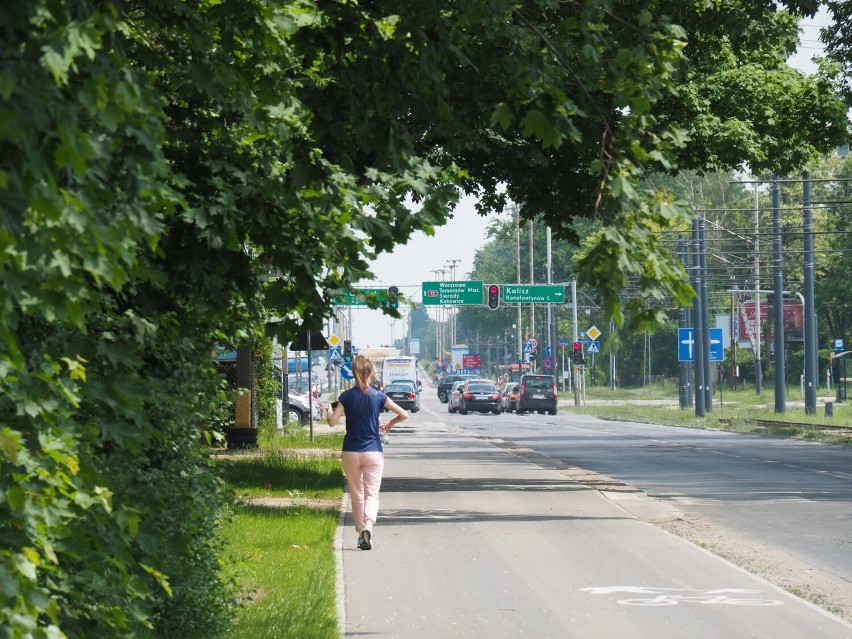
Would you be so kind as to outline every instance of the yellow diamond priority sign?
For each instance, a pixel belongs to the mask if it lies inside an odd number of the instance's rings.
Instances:
[[[601,334],[601,331],[597,327],[593,325],[593,326],[589,328],[586,332],[587,336],[593,341],[596,341]]]

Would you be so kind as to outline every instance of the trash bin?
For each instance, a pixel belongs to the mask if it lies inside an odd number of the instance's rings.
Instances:
[[[825,405],[825,417],[829,417],[833,416],[833,402],[826,402]]]
[[[232,427],[226,429],[226,440],[229,449],[256,448],[258,443],[258,430],[255,428],[236,428]]]

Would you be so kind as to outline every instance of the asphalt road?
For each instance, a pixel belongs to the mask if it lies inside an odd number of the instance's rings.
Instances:
[[[660,500],[667,501],[707,521],[779,549],[814,566],[852,582],[852,447],[783,438],[600,420],[570,414],[570,408],[556,416],[502,414],[500,419],[448,420],[470,432],[501,439],[532,448],[566,464],[598,472],[626,483]]]
[[[575,454],[570,463],[597,464],[611,476],[626,466],[638,481],[646,474],[659,476],[662,500],[641,496],[645,509],[666,508],[666,500],[681,505],[686,497],[679,483],[694,487],[697,501],[721,494],[733,496],[742,481],[737,469],[754,462],[738,460],[736,444],[704,450],[704,443],[729,441],[716,433],[672,443],[661,432],[653,439],[613,423],[600,432],[569,414],[511,416],[449,415],[427,385],[421,398],[424,409],[404,423],[388,444],[379,518],[372,551],[356,550],[350,514],[345,515],[338,540],[341,569],[341,631],[345,637],[580,637],[585,638],[852,637],[852,626],[693,545],[640,520],[601,493],[496,444],[500,438],[554,454]],[[701,479],[692,471],[711,456],[726,458],[727,470],[714,480],[708,467]],[[650,450],[673,461],[653,473],[628,457],[641,457]],[[765,504],[770,497],[752,480],[749,499]]]

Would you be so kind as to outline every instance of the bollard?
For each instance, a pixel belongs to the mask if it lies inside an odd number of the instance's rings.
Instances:
[[[832,417],[833,415],[833,402],[826,402],[825,405],[825,416],[828,417]]]

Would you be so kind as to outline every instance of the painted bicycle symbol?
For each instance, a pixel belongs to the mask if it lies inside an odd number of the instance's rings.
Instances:
[[[621,599],[616,602],[623,605],[642,606],[667,606],[690,603],[705,605],[767,606],[784,605],[781,601],[769,599],[741,596],[758,594],[762,591],[743,589],[724,589],[698,590],[621,586],[591,587],[580,589],[591,594],[603,594],[626,593],[638,595],[652,595],[649,597]]]

